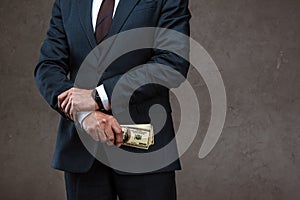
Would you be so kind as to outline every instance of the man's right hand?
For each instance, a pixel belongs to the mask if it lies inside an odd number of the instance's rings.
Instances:
[[[114,144],[118,147],[122,146],[123,138],[123,133],[121,128],[119,124],[116,119],[112,116],[101,112],[99,111],[95,111],[90,114],[83,120],[82,125],[83,129],[96,141],[106,142],[109,144]]]

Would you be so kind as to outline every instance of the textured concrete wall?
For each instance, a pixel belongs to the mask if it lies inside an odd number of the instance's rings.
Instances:
[[[202,160],[196,157],[209,122],[210,106],[207,88],[199,75],[191,72],[188,77],[193,82],[201,103],[201,127],[194,143],[182,159],[184,170],[178,173],[178,199],[189,199],[222,200],[226,199],[239,200],[243,199],[252,200],[295,200],[300,199],[300,155],[300,115],[300,83],[297,78],[300,74],[300,11],[300,1],[296,0],[191,0],[190,5],[193,16],[191,23],[192,36],[205,47],[219,67],[225,83],[228,99],[228,114],[223,133],[216,147],[208,157]],[[0,199],[9,200],[21,199],[26,200],[41,200],[64,199],[64,187],[62,173],[52,170],[50,166],[55,140],[58,117],[40,97],[33,82],[33,71],[38,55],[39,48],[48,26],[52,1],[27,0],[23,1],[11,0],[0,0],[0,27],[1,33],[0,54],[0,111],[0,122],[1,126],[0,143]],[[175,121],[178,121],[178,114],[175,110]]]

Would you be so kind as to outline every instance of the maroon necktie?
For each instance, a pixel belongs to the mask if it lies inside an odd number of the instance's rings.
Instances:
[[[109,31],[112,21],[115,0],[103,0],[102,4],[99,11],[96,24],[95,36],[96,38],[97,44],[101,43],[107,35]]]

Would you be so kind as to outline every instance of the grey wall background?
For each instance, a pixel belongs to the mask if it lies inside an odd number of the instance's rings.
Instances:
[[[194,84],[201,103],[202,117],[201,126],[197,138],[186,154],[182,157],[183,171],[178,173],[178,199],[233,200],[272,200],[300,200],[300,136],[299,132],[300,128],[300,82],[297,78],[300,74],[300,0],[190,0],[190,6],[193,16],[191,23],[192,36],[205,47],[219,67],[226,86],[228,98],[228,115],[223,133],[217,145],[211,154],[203,160],[198,159],[197,154],[209,122],[210,106],[207,89],[200,76],[190,71],[189,78]],[[26,200],[42,200],[64,199],[64,185],[62,173],[51,169],[50,164],[55,142],[58,115],[40,98],[33,81],[33,70],[37,61],[39,48],[48,26],[53,1],[23,0],[1,0],[0,5],[0,83],[1,109],[0,116],[1,131],[0,138],[0,199],[7,200],[21,199]],[[178,121],[178,113],[175,108],[175,121]]]

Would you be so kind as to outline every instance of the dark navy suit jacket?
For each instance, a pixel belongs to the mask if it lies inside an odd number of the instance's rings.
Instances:
[[[86,150],[79,137],[73,122],[62,113],[58,107],[57,96],[67,90],[74,86],[74,81],[80,66],[88,54],[97,46],[93,31],[91,18],[92,0],[55,0],[52,12],[52,16],[47,36],[42,46],[39,60],[34,73],[36,83],[41,94],[53,109],[60,113],[61,117],[59,125],[55,151],[52,166],[55,168],[70,172],[85,172],[89,170],[93,163],[95,158]],[[120,0],[118,7],[113,20],[109,34],[111,36],[126,30],[143,27],[159,27],[171,29],[178,31],[189,36],[189,25],[190,13],[188,9],[188,0]],[[167,65],[186,76],[190,64],[184,59],[172,53],[156,49],[146,50],[137,51],[120,58],[109,67],[101,80],[110,100],[115,84],[122,74],[136,66],[147,63],[159,63]],[[144,86],[140,88],[130,102],[133,109],[130,110],[132,117],[136,123],[149,123],[149,108],[154,104],[159,104],[163,106],[167,112],[167,121],[162,130],[155,137],[155,145],[150,148],[150,151],[154,151],[169,143],[174,136],[174,131],[171,114],[171,109],[169,99],[169,90],[165,87],[156,85],[155,87]],[[160,171],[171,171],[180,169],[180,162],[177,160]],[[188,44],[182,48],[188,52]],[[143,152],[138,150],[126,149],[130,151]],[[119,98],[122,98],[123,93],[118,93]],[[179,84],[174,84],[175,88]]]

